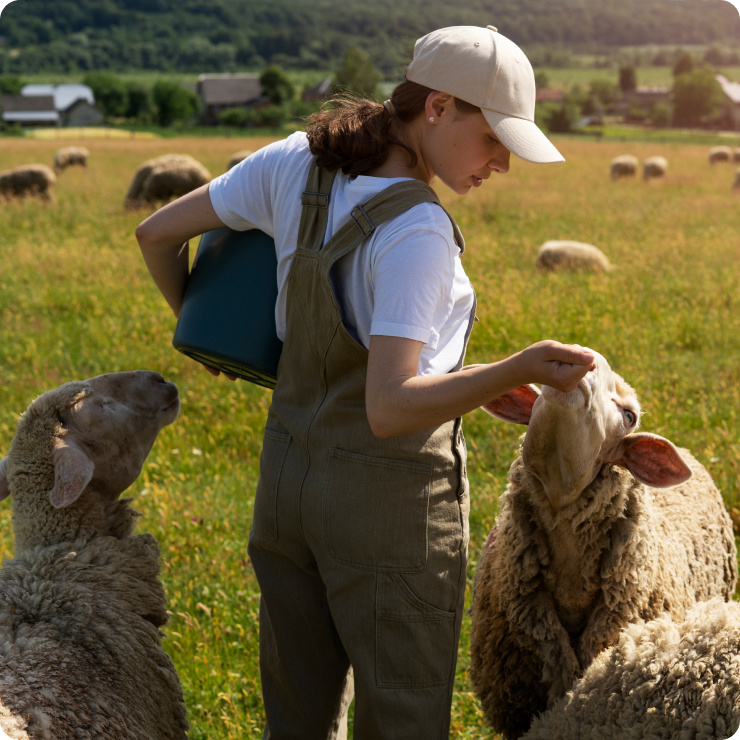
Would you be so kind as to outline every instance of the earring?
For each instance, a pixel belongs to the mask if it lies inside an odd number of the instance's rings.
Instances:
[[[433,116],[430,116],[428,120],[433,123],[435,119]]]

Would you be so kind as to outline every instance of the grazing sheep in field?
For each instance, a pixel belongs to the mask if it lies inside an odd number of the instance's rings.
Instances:
[[[663,156],[653,156],[644,161],[643,168],[643,177],[644,181],[648,181],[651,179],[665,177],[668,169],[668,162]]]
[[[594,272],[607,272],[613,269],[603,252],[593,245],[572,241],[547,241],[539,250],[536,261],[537,269],[548,272],[561,270],[576,271],[582,270]]]
[[[719,162],[730,162],[733,155],[732,149],[728,146],[715,146],[710,149],[708,160],[711,165],[713,165]]]
[[[54,164],[54,168],[55,172],[60,173],[70,166],[78,165],[86,168],[88,163],[89,151],[84,147],[71,146],[59,149],[55,155]]]
[[[125,207],[129,209],[149,205],[179,197],[194,190],[210,181],[211,175],[203,165],[189,155],[175,154],[168,154],[145,162],[138,168],[133,178],[125,199]]]
[[[227,165],[227,171],[231,169],[253,153],[251,150],[240,150],[232,155]]]
[[[511,467],[506,495],[501,499],[496,525],[480,555],[473,594],[470,678],[494,729],[513,739],[529,729],[532,716],[554,705],[602,650],[616,643],[621,628],[640,619],[653,619],[666,611],[679,621],[696,601],[731,597],[737,580],[737,556],[731,522],[720,495],[706,469],[685,450],[678,451],[668,439],[638,431],[640,408],[635,392],[597,354],[594,367],[570,394],[547,387],[522,386],[483,407],[502,420],[529,425],[518,457]]]
[[[740,168],[738,168],[735,174],[735,178],[733,182],[732,189],[733,191],[737,191],[740,187]]]
[[[610,176],[613,181],[623,177],[636,176],[639,166],[639,160],[634,155],[622,155],[613,159],[610,166]]]
[[[173,422],[179,411],[178,389],[157,373],[140,371],[98,376],[87,381],[68,383],[35,399],[21,418],[7,458],[0,462],[0,497],[12,496],[16,559],[5,562],[0,573],[0,729],[14,737],[35,740],[186,740],[187,722],[180,684],[172,662],[162,648],[160,629],[168,620],[164,590],[159,580],[159,547],[151,534],[132,535],[137,514],[119,496],[137,477],[161,427]]]
[[[724,740],[734,736],[740,727],[740,604],[715,599],[693,606],[683,621],[673,621],[668,613],[648,623],[640,622],[623,628],[617,644],[599,655],[569,693],[550,710],[534,720],[525,740],[584,740],[597,737],[606,740],[641,740],[645,738],[693,738],[697,740]]]
[[[53,201],[52,187],[56,182],[56,177],[53,171],[45,165],[36,164],[18,166],[12,169],[0,172],[0,197],[7,199],[14,197],[37,196],[48,203]]]

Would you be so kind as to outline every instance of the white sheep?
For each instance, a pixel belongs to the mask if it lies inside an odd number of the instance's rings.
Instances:
[[[568,694],[551,709],[533,721],[530,731],[523,737],[527,740],[576,740],[590,738],[609,740],[641,740],[645,738],[693,738],[697,740],[724,740],[734,736],[740,727],[740,604],[714,599],[694,606],[683,621],[674,621],[667,613],[647,623],[641,621],[624,628],[617,644],[598,656]]]
[[[564,241],[553,240],[544,243],[539,250],[536,261],[536,268],[545,272],[561,270],[576,271],[607,272],[613,269],[609,261],[602,251],[592,245],[575,241]]]
[[[74,146],[60,148],[55,154],[54,165],[55,172],[60,173],[64,171],[67,167],[78,165],[87,168],[89,153],[88,149],[84,147]]]
[[[209,182],[211,178],[209,171],[199,162],[189,155],[177,154],[167,154],[145,162],[138,168],[133,178],[126,196],[124,204],[127,209],[135,208],[167,201],[181,196]]]
[[[668,164],[667,159],[661,156],[654,156],[645,160],[643,167],[643,177],[644,181],[648,181],[651,179],[665,177],[668,170]]]
[[[37,196],[48,203],[54,201],[52,187],[56,182],[56,177],[54,173],[48,166],[39,164],[31,164],[16,167],[12,169],[0,172],[0,197],[7,199],[14,197]]]
[[[112,740],[186,740],[187,722],[181,687],[172,662],[162,648],[159,628],[168,621],[164,591],[159,580],[159,548],[151,534],[131,535],[137,515],[119,496],[137,477],[161,427],[173,422],[179,411],[178,389],[155,372],[138,371],[103,375],[84,382],[71,382],[38,397],[21,417],[7,458],[0,462],[0,497],[12,496],[16,556],[0,569],[0,728],[15,738]]]
[[[639,166],[639,160],[634,155],[622,155],[612,159],[610,166],[610,176],[613,181],[623,177],[636,176]]]
[[[708,160],[711,165],[713,165],[719,162],[730,162],[733,155],[732,149],[728,146],[716,146],[711,148],[708,156]]]
[[[735,173],[735,177],[733,182],[732,189],[733,191],[737,191],[740,187],[740,168],[738,168]]]
[[[253,153],[251,150],[240,150],[232,155],[227,165],[227,171],[234,167]]]
[[[565,394],[547,386],[522,386],[484,407],[501,420],[529,424],[519,456],[510,469],[507,491],[501,500],[496,525],[480,555],[473,594],[470,677],[493,728],[512,739],[527,731],[534,715],[554,705],[601,651],[617,641],[620,629],[630,623],[659,616],[664,610],[680,621],[693,603],[717,596],[730,599],[737,581],[737,556],[731,520],[707,470],[685,450],[678,451],[670,441],[653,434],[637,432],[641,410],[635,393],[598,354],[594,367],[572,392]]]

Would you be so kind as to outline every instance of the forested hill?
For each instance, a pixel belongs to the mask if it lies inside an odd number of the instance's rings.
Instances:
[[[459,0],[455,3],[446,0],[19,0],[6,7],[0,19],[0,72],[148,69],[194,71],[220,70],[273,61],[287,67],[325,69],[334,65],[348,47],[356,44],[368,51],[385,74],[394,74],[409,57],[413,40],[433,29],[449,25],[494,25],[526,49],[544,45],[611,47],[626,45],[740,43],[740,16],[726,0]]]

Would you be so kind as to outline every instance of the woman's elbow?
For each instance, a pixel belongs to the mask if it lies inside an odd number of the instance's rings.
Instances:
[[[367,416],[370,428],[374,436],[379,439],[386,439],[404,433],[399,427],[397,420],[390,414],[377,407],[372,407],[367,405]]]

